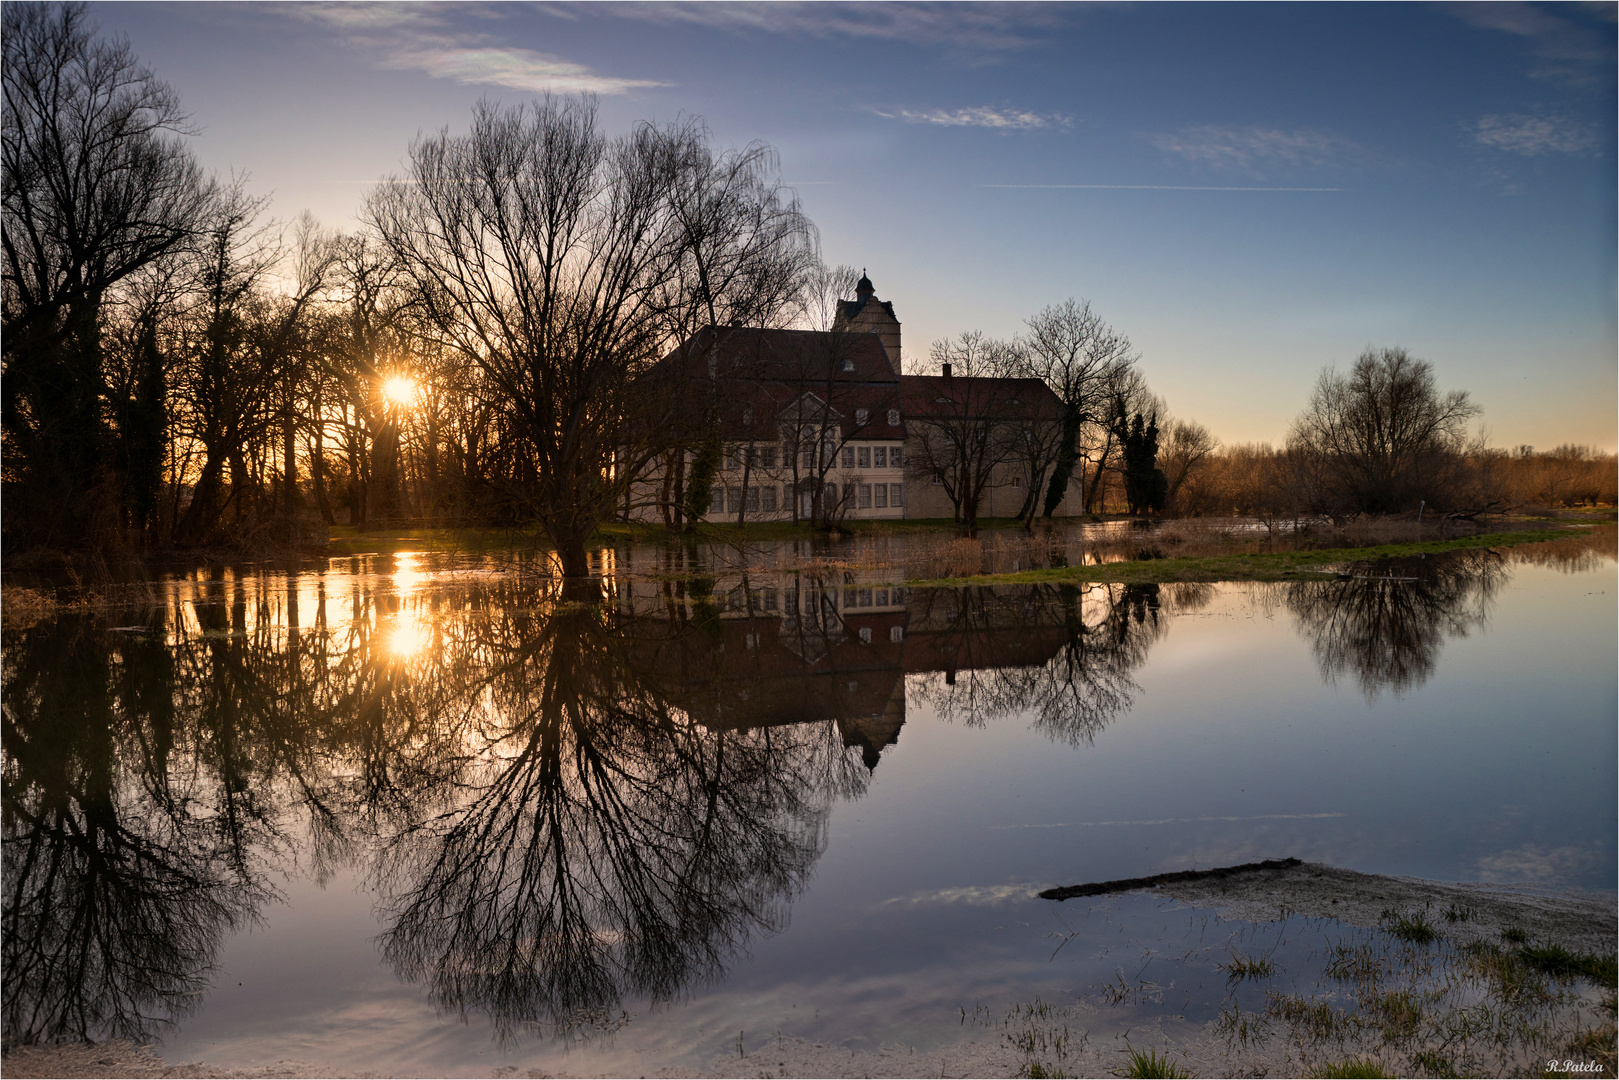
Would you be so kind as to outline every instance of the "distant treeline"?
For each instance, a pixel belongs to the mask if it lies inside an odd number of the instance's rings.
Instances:
[[[1568,444],[1544,452],[1525,445],[1509,450],[1485,448],[1462,455],[1456,463],[1455,484],[1480,505],[1517,509],[1612,505],[1619,501],[1619,457],[1592,447]],[[1309,468],[1299,449],[1260,443],[1243,443],[1220,447],[1197,464],[1168,511],[1187,516],[1236,514],[1285,517],[1332,511],[1330,493],[1308,485]]]

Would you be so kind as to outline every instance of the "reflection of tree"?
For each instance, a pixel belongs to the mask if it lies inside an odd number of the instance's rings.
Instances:
[[[466,755],[456,783],[463,797],[391,844],[387,858],[384,953],[407,978],[424,980],[443,1007],[488,1012],[503,1036],[524,1023],[566,1023],[598,1014],[629,993],[665,1001],[696,983],[717,977],[753,931],[774,931],[785,920],[780,905],[797,891],[821,848],[826,805],[819,783],[825,754],[842,752],[826,738],[827,726],[743,733],[707,731],[668,705],[652,680],[626,665],[626,642],[598,607],[514,605],[508,599],[465,630],[482,662],[460,673],[466,700],[485,702],[457,718]]]
[[[1035,725],[1055,740],[1086,744],[1115,717],[1129,708],[1138,689],[1130,677],[1167,625],[1161,614],[1159,585],[1090,585],[969,587],[915,594],[912,632],[928,634],[945,678],[925,682],[923,693],[942,717],[976,725],[1020,712],[1033,712]]]
[[[514,572],[401,595],[368,577],[283,579],[224,574],[189,584],[130,633],[78,614],[7,635],[4,654],[4,1018],[7,1044],[62,1037],[145,1036],[201,999],[221,936],[258,913],[278,872],[376,862],[385,956],[453,1012],[487,1012],[502,1035],[596,1015],[629,995],[665,1001],[720,975],[753,935],[777,930],[821,849],[831,800],[861,795],[878,754],[904,723],[905,670],[950,673],[931,690],[944,713],[975,722],[1025,709],[1055,738],[1083,741],[1131,704],[1130,675],[1163,627],[1152,588],[1079,586],[957,590],[848,609],[850,582],[831,571],[797,576],[792,587],[679,579],[643,611],[559,593],[551,582]]]
[[[1335,580],[1298,582],[1282,587],[1285,602],[1298,618],[1324,679],[1330,684],[1352,674],[1365,696],[1374,701],[1385,689],[1399,696],[1430,679],[1445,641],[1484,623],[1492,599],[1508,575],[1499,556],[1475,549],[1429,558],[1382,561],[1370,574]]]
[[[141,1038],[197,1003],[222,933],[251,914],[260,892],[215,828],[190,809],[186,793],[154,778],[171,750],[173,733],[160,624],[153,627],[159,638],[125,640],[123,671],[112,677],[112,645],[87,617],[68,616],[7,636],[5,652],[4,759],[4,1020],[6,1045],[107,1036]]]
[[[574,1018],[632,993],[665,1000],[720,972],[751,934],[775,929],[821,848],[829,799],[861,788],[834,721],[726,732],[693,721],[691,704],[733,691],[711,675],[719,613],[711,601],[670,606],[666,620],[611,619],[592,598],[565,598],[520,577],[407,599],[355,582],[348,595],[300,597],[294,584],[220,575],[196,585],[193,598],[149,614],[143,631],[116,634],[91,617],[65,617],[7,636],[4,658],[5,1025],[7,1045],[60,1037],[145,1036],[201,999],[221,934],[258,911],[273,871],[304,862],[319,877],[343,862],[377,855],[389,925],[383,947],[408,977],[423,979],[447,1009],[488,1011],[499,1029]],[[664,654],[676,664],[631,665]],[[722,700],[715,715],[746,713]],[[328,602],[344,609],[329,625]]]

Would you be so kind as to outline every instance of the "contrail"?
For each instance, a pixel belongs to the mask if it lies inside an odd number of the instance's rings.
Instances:
[[[1271,187],[1249,186],[1200,186],[1101,184],[979,184],[980,188],[1016,189],[1093,190],[1204,191],[1267,192],[1341,192],[1347,189],[1336,187]]]

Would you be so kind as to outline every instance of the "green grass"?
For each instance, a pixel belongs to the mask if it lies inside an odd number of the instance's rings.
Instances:
[[[1318,1067],[1309,1073],[1310,1077],[1325,1080],[1370,1080],[1388,1077],[1390,1074],[1384,1072],[1380,1064],[1374,1060],[1357,1058],[1335,1063],[1329,1063]]]
[[[1441,935],[1423,913],[1414,913],[1409,915],[1400,915],[1387,922],[1385,927],[1391,935],[1410,944],[1423,945],[1429,944],[1438,939]]]
[[[1272,976],[1275,971],[1275,966],[1268,956],[1250,957],[1234,949],[1232,949],[1230,962],[1217,965],[1219,969],[1227,972],[1229,981],[1236,982],[1246,979],[1258,980]]]
[[[1155,1051],[1143,1051],[1131,1049],[1130,1054],[1130,1063],[1124,1076],[1134,1078],[1186,1078],[1192,1075],[1178,1066],[1167,1056],[1160,1058]]]
[[[1619,980],[1619,963],[1614,956],[1574,953],[1559,945],[1520,948],[1517,955],[1533,969],[1557,979],[1584,978],[1600,986],[1613,987]]]
[[[1345,563],[1569,539],[1582,533],[1560,527],[1484,534],[1450,540],[1385,544],[1363,547],[1265,553],[1180,557],[1125,561],[1086,566],[1039,569],[998,575],[915,580],[906,583],[914,587],[1031,583],[1102,582],[1133,584],[1181,582],[1278,581],[1335,576],[1329,567]]]

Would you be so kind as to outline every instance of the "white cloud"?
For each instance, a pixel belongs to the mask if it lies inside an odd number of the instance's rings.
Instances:
[[[489,84],[531,92],[584,93],[615,95],[635,89],[667,85],[656,81],[618,78],[598,75],[585,66],[527,49],[489,46],[470,46],[446,42],[392,49],[380,63],[387,68],[421,71],[435,78],[447,78],[463,84]]]
[[[1536,59],[1527,72],[1531,77],[1559,81],[1578,86],[1611,85],[1613,56],[1612,29],[1579,23],[1564,16],[1564,12],[1584,12],[1603,22],[1613,23],[1612,4],[1565,8],[1562,12],[1525,3],[1488,2],[1459,4],[1447,9],[1472,26],[1508,33],[1524,39],[1531,45]]]
[[[377,66],[398,70],[412,70],[464,84],[500,86],[530,92],[581,93],[615,95],[638,89],[668,85],[657,81],[600,75],[586,66],[533,50],[494,43],[490,35],[455,31],[447,25],[446,14],[483,13],[475,5],[309,3],[277,7],[295,17],[317,22],[341,32],[349,43],[375,54]]]
[[[1565,117],[1502,114],[1482,117],[1474,126],[1473,133],[1477,143],[1496,149],[1526,156],[1536,156],[1549,153],[1579,154],[1597,147],[1597,137],[1591,126]]]
[[[970,62],[991,62],[997,54],[1026,47],[1041,41],[1044,31],[1070,15],[1072,8],[1046,4],[913,3],[903,4],[803,3],[789,1],[761,3],[615,3],[592,8],[594,12],[668,23],[683,22],[728,31],[747,31],[820,37],[853,37],[947,46],[967,56]]]
[[[1277,128],[1206,125],[1174,132],[1149,135],[1148,140],[1160,150],[1200,165],[1258,175],[1279,168],[1317,167],[1363,162],[1372,156],[1357,143],[1343,136],[1306,128],[1286,130]]]
[[[970,906],[994,906],[1002,903],[1025,901],[1037,898],[1040,891],[1048,886],[1033,884],[1009,884],[994,886],[966,886],[919,892],[907,896],[891,898],[883,903],[916,905],[929,904],[962,904]]]
[[[1068,128],[1072,126],[1072,118],[1059,114],[1041,114],[1025,110],[999,109],[987,105],[954,109],[936,109],[925,111],[902,109],[891,111],[873,110],[877,116],[906,122],[951,127],[980,127],[1005,130],[1028,130],[1051,127]]]

